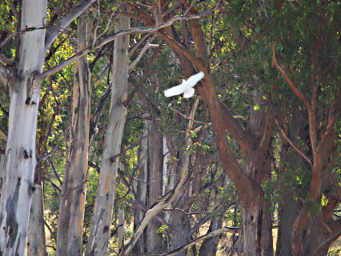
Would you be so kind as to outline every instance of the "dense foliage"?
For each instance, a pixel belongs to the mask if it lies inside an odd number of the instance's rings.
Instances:
[[[88,162],[86,173],[86,198],[84,220],[81,227],[83,234],[83,251],[87,247],[98,186],[106,135],[111,107],[110,96],[112,88],[113,52],[116,36],[101,45],[102,40],[114,35],[120,15],[131,17],[128,49],[129,62],[128,94],[120,103],[128,109],[120,153],[110,159],[118,164],[115,197],[112,220],[109,229],[108,255],[124,255],[142,220],[154,206],[168,200],[173,201],[155,216],[139,239],[130,255],[148,254],[153,249],[156,254],[177,252],[181,255],[236,255],[246,248],[246,212],[252,210],[245,205],[253,194],[261,209],[267,209],[263,216],[269,214],[272,251],[264,249],[266,242],[259,242],[262,252],[247,255],[334,255],[340,254],[341,203],[341,2],[332,0],[264,1],[213,0],[207,1],[121,1],[95,1],[82,15],[88,26],[87,58],[91,92],[91,103]],[[50,255],[55,255],[57,250],[57,236],[60,201],[68,169],[68,154],[74,150],[74,143],[71,139],[72,109],[77,60],[45,78],[41,84],[39,111],[37,126],[35,183],[42,185],[43,215],[36,217],[43,219],[45,231],[42,247]],[[0,153],[6,157],[6,148],[13,76],[5,80],[6,69],[17,72],[19,35],[26,32],[19,29],[21,7],[19,1],[7,0],[0,3]],[[78,53],[78,17],[66,28],[61,28],[57,38],[46,52],[43,73],[59,65]],[[198,71],[205,71],[204,82],[196,86],[195,98],[164,97],[163,91]],[[58,23],[59,18],[73,10],[81,1],[49,1],[47,2],[46,29]],[[149,33],[136,33],[134,29],[157,27],[177,16],[178,21]],[[245,191],[236,183],[234,165],[245,175]],[[160,245],[156,247],[149,246],[151,229]],[[185,180],[176,199],[171,199],[184,175]],[[224,139],[228,151],[222,152],[221,144]],[[0,168],[2,180],[6,169],[3,163]],[[220,135],[217,120],[221,122],[224,130]],[[200,237],[217,231],[213,238]],[[211,106],[222,106],[216,114]],[[225,152],[231,166],[224,164]],[[215,97],[210,95],[210,87],[214,87]],[[158,171],[159,176],[153,176],[153,167]],[[238,132],[247,136],[241,139]]]

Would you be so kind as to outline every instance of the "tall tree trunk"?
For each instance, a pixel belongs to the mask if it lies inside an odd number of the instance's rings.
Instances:
[[[41,73],[44,61],[45,47],[45,34],[46,0],[23,0],[21,3],[21,19],[19,39],[19,46],[16,54],[18,63],[15,75],[10,84],[10,99],[8,131],[8,137],[6,149],[6,169],[5,180],[3,184],[0,208],[0,255],[24,255],[26,240],[26,236],[29,218],[29,214],[32,198],[34,173],[36,162],[35,148],[36,134],[36,128],[40,90],[40,84],[34,82],[34,75]]]
[[[138,152],[138,160],[139,166],[138,168],[139,172],[136,180],[135,189],[137,196],[136,200],[138,200],[147,210],[147,190],[148,168],[148,130],[147,123],[150,121],[146,120],[145,123],[145,127],[144,127],[141,141],[141,145]],[[145,231],[144,233],[137,242],[135,247],[134,247],[132,255],[143,255],[146,251],[146,243],[145,245],[146,237]],[[143,219],[144,215],[144,211],[138,208],[134,208],[134,231],[136,230]]]
[[[168,213],[168,222],[170,227],[169,230],[170,235],[169,239],[170,250],[178,248],[191,241],[192,239],[192,235],[189,215],[179,211],[175,210]],[[177,166],[174,168],[170,168],[170,172],[173,176],[173,180],[170,180],[169,189],[170,190],[174,189],[175,185],[173,185],[178,183],[182,175],[181,172],[185,163],[184,158],[184,151],[187,149],[183,149],[177,153],[181,156]],[[176,208],[183,209],[188,201],[188,196],[189,192],[188,187],[183,190],[181,197],[178,197],[176,201],[170,207]],[[185,249],[176,255],[183,256],[187,256],[187,249]],[[189,163],[188,161],[186,168],[187,170],[190,166]],[[180,139],[179,138],[175,138],[175,145],[176,141]]]
[[[175,249],[180,247],[186,244],[191,241],[191,237],[192,233],[191,232],[190,221],[189,216],[184,213],[176,211],[173,211],[170,215],[169,219],[169,223],[171,227],[169,230],[171,234],[169,244],[170,242],[170,250]],[[187,248],[176,255],[181,256],[186,256],[187,254]],[[178,207],[182,208],[184,200],[179,200],[182,201]]]
[[[5,181],[6,168],[5,163],[5,155],[0,153],[0,199],[1,201],[2,193],[2,188]]]
[[[148,133],[148,196],[147,200],[148,208],[157,203],[157,202],[162,196],[162,184],[163,162],[163,139],[162,135],[158,130],[159,128],[156,119],[156,117],[152,115],[152,121],[147,121]],[[158,230],[161,225],[155,218],[148,225],[146,231],[146,241],[147,253],[158,253],[162,252],[163,244],[162,237]]]
[[[292,249],[290,245],[292,240],[292,231],[294,223],[301,207],[300,202],[294,199],[293,189],[293,185],[290,185],[290,182],[294,182],[289,178],[294,178],[295,175],[289,176],[284,176],[290,172],[289,170],[286,163],[296,163],[300,161],[300,160],[296,154],[289,154],[289,144],[285,143],[282,143],[280,155],[280,160],[281,160],[278,173],[280,184],[281,197],[279,202],[278,211],[278,215],[279,223],[277,239],[276,244],[276,256],[292,256]],[[292,134],[291,138],[297,138],[299,134]],[[296,132],[300,130],[295,127],[302,127],[299,125],[294,125]]]
[[[255,195],[255,201],[253,204],[251,201],[248,207],[243,207],[242,212],[242,231],[243,251],[244,255],[262,255],[267,256],[273,255],[272,235],[271,222],[271,216],[269,216],[269,208],[264,201],[264,198],[259,196]]]
[[[115,40],[114,47],[114,53],[113,68],[111,108],[110,107],[109,122],[105,135],[104,148],[102,158],[102,165],[100,171],[99,182],[91,226],[90,234],[86,251],[86,256],[98,255],[102,256],[107,255],[108,243],[110,236],[110,230],[116,185],[116,177],[119,160],[117,156],[120,152],[123,133],[125,125],[127,109],[123,102],[127,99],[128,65],[128,50],[129,36],[122,36]],[[117,31],[130,28],[130,18],[121,15],[115,29]]]
[[[47,254],[46,250],[45,235],[44,212],[44,205],[43,201],[44,201],[43,193],[42,170],[42,166],[38,165],[36,171],[34,185],[34,189],[32,197],[32,203],[30,211],[30,215],[28,232],[27,239],[27,256],[46,256]]]
[[[256,255],[273,256],[273,250],[272,227],[271,205],[265,201],[263,189],[259,189],[258,191],[254,191],[253,197],[246,203],[242,203],[242,230],[243,252],[247,255]],[[257,111],[252,107],[249,112],[248,129],[251,135],[253,133],[253,140],[249,144],[254,143],[254,147],[249,148],[247,156],[245,158],[246,162],[244,170],[246,174],[254,180],[259,188],[260,188],[263,181],[270,178],[271,172],[270,143],[269,143],[264,151],[260,153],[258,151],[257,146],[261,143],[263,134],[266,124],[269,113],[265,112],[265,105],[261,95],[258,91],[254,90],[250,92],[254,105],[260,106]]]
[[[64,180],[59,209],[59,213],[57,239],[57,255],[82,255],[82,241],[86,191],[86,180],[88,165],[89,131],[90,121],[90,81],[87,60],[87,56],[83,56],[77,63],[73,89],[72,112],[72,116],[70,140],[70,148],[68,158],[66,162]],[[78,49],[84,49],[87,45],[87,22],[85,17],[81,17],[78,24]]]

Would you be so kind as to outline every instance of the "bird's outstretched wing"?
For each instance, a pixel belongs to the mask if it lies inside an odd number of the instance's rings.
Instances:
[[[192,87],[196,85],[204,76],[204,73],[202,72],[200,72],[196,74],[191,76],[192,77],[189,77],[187,81],[186,80],[188,86]]]
[[[200,72],[190,77],[186,80],[182,80],[184,81],[179,85],[166,90],[164,92],[165,97],[169,97],[178,95],[183,94],[184,94],[184,98],[189,98],[193,96],[195,91],[193,88],[204,76],[204,72]]]
[[[182,94],[184,91],[184,85],[183,87],[184,81],[183,83],[177,86],[171,87],[171,88],[164,91],[165,98],[166,97],[170,97]]]

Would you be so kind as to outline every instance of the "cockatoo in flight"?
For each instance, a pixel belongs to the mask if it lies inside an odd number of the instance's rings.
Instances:
[[[184,81],[179,85],[173,87],[164,91],[165,98],[166,97],[170,97],[182,94],[184,98],[190,98],[194,95],[195,91],[193,87],[204,77],[204,72],[200,72],[194,75],[193,75],[186,80],[182,80]]]

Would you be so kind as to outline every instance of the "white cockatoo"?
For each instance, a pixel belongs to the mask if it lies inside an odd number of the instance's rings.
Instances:
[[[182,94],[184,98],[190,98],[194,95],[195,91],[193,87],[203,78],[204,78],[204,72],[200,72],[194,75],[193,75],[186,80],[182,80],[184,81],[179,85],[173,87],[164,91],[165,98],[166,97],[170,97]]]

